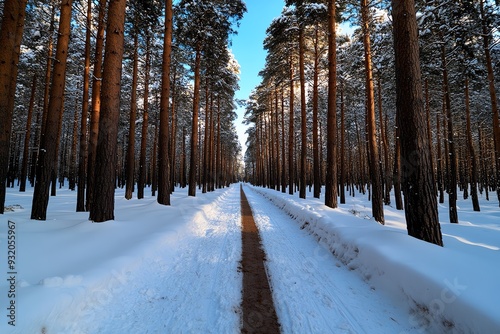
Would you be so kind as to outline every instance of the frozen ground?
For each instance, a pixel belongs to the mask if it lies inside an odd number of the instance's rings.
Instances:
[[[5,278],[0,281],[0,333],[238,333],[240,320],[241,274],[238,270],[241,251],[239,184],[229,188],[191,198],[185,189],[176,189],[170,207],[159,206],[152,197],[126,201],[121,190],[116,191],[116,221],[99,224],[89,223],[87,213],[74,213],[76,193],[63,189],[50,200],[47,222],[29,220],[32,189],[23,194],[9,188],[6,204],[14,210],[0,216],[0,272]],[[500,210],[496,201],[481,201],[482,213],[472,213],[470,201],[459,201],[459,225],[447,224],[447,207],[441,205],[440,212],[445,248],[430,245],[407,236],[402,213],[390,207],[385,208],[387,226],[380,226],[370,218],[370,204],[363,195],[347,198],[348,203],[335,210],[327,209],[320,200],[303,200],[274,191],[244,185],[245,190],[261,232],[268,261],[268,269],[277,310],[284,333],[500,333],[500,252]],[[7,264],[9,227],[15,226],[15,287],[9,286],[10,270]],[[8,325],[10,301],[15,301],[15,327]],[[13,288],[17,298],[8,297]]]

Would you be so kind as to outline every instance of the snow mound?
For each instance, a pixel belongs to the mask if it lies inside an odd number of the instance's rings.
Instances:
[[[419,332],[444,333],[500,333],[500,319],[498,311],[500,307],[500,285],[500,271],[496,265],[500,260],[500,236],[498,218],[500,213],[492,211],[490,220],[484,214],[473,216],[466,213],[468,202],[462,201],[463,216],[475,218],[476,222],[462,225],[441,223],[445,247],[440,247],[408,236],[404,224],[404,215],[391,207],[384,207],[386,218],[386,225],[382,226],[368,216],[369,210],[355,200],[336,209],[327,208],[320,200],[314,199],[305,200],[269,189],[251,187],[252,190],[265,197],[297,221],[301,229],[305,229],[334,254],[349,269],[355,271],[374,288],[383,291],[406,306],[409,312],[409,323]],[[446,213],[447,207],[441,206],[442,211]],[[447,217],[442,212],[441,217]]]

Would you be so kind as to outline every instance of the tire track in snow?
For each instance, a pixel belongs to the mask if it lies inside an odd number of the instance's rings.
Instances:
[[[243,273],[242,323],[241,333],[280,333],[280,326],[277,317],[269,284],[269,278],[265,268],[266,256],[261,243],[261,239],[257,227],[253,218],[252,212],[242,187],[240,188],[242,219],[242,255],[241,266]]]

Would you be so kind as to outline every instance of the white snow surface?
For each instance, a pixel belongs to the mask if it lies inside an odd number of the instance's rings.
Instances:
[[[187,189],[178,189],[172,194],[172,206],[158,205],[155,197],[125,200],[123,189],[116,192],[114,221],[99,224],[88,221],[88,213],[75,213],[77,193],[59,188],[57,197],[50,197],[47,221],[29,220],[33,188],[22,194],[15,189],[8,189],[6,206],[13,209],[0,217],[0,333],[240,333],[242,274],[238,269],[241,256],[241,221],[239,184],[195,197],[187,197]],[[371,218],[371,204],[364,195],[358,193],[336,209],[326,208],[322,199],[313,199],[309,192],[306,200],[273,190],[255,187],[244,184],[244,188],[260,231],[267,259],[266,267],[278,316],[283,333],[500,333],[500,208],[492,192],[490,202],[481,197],[481,213],[472,212],[471,200],[458,200],[460,224],[449,224],[446,204],[438,206],[445,247],[436,246],[407,236],[403,212],[385,205],[386,226],[382,226]],[[15,226],[15,298],[9,297],[11,270],[7,265],[9,227]],[[14,299],[16,308],[15,327],[8,324],[9,306]]]

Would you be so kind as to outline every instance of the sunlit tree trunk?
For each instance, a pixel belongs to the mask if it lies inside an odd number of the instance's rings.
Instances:
[[[163,49],[161,97],[160,106],[159,150],[158,159],[158,195],[157,200],[159,204],[170,205],[170,176],[169,143],[170,139],[169,130],[169,109],[170,87],[170,68],[171,60],[172,38],[172,0],[165,0],[165,11],[164,42]]]
[[[81,212],[85,211],[85,192],[87,177],[88,145],[88,138],[87,134],[88,128],[88,122],[87,122],[89,106],[90,64],[91,44],[91,26],[92,12],[91,1],[88,1],[87,5],[86,28],[85,51],[83,82],[83,90],[82,111],[80,133],[80,142],[78,170],[77,200],[76,211]]]
[[[96,153],[95,182],[100,188],[95,187],[92,206],[90,210],[90,220],[97,222],[102,222],[114,219],[114,198],[116,177],[118,125],[120,108],[120,92],[124,37],[125,0],[110,0],[108,8],[108,20],[106,34],[106,43],[102,76],[101,101],[101,107],[99,123],[99,133]]]
[[[329,32],[328,39],[328,69],[329,73],[328,82],[328,100],[327,123],[327,167],[325,191],[325,205],[332,208],[338,207],[337,200],[337,152],[336,95],[337,90],[336,85],[336,7],[336,0],[329,0],[328,5],[328,28]]]
[[[381,181],[380,166],[378,156],[379,156],[377,143],[376,132],[374,93],[374,88],[371,52],[371,46],[369,26],[369,9],[367,0],[361,0],[362,25],[365,63],[365,72],[366,80],[365,84],[366,90],[366,104],[369,153],[369,165],[372,194],[372,214],[377,222],[384,224],[383,199],[383,191]]]
[[[98,139],[100,112],[101,101],[102,71],[103,55],[104,45],[105,25],[104,18],[106,10],[106,0],[99,0],[99,7],[95,54],[92,88],[92,102],[90,122],[89,136],[87,176],[86,209],[89,212],[92,205],[95,185],[95,172],[96,152]]]
[[[49,198],[49,190],[52,173],[55,173],[57,158],[57,145],[53,143],[59,143],[60,124],[63,111],[63,105],[66,70],[66,62],[67,58],[70,33],[70,28],[72,0],[62,0],[57,44],[56,49],[56,62],[54,63],[53,78],[50,88],[50,95],[47,113],[47,122],[41,144],[37,167],[37,174],[32,204],[31,219],[42,220],[46,220],[46,215]]]

